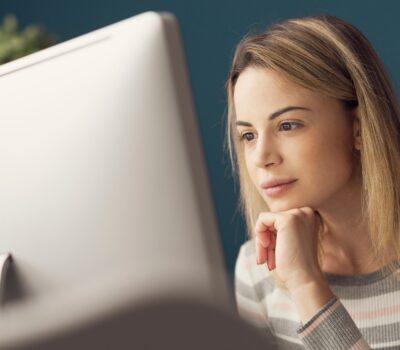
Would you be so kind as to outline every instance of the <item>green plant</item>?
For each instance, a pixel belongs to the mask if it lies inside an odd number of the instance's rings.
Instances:
[[[53,36],[46,32],[45,29],[38,25],[28,25],[23,31],[19,31],[17,18],[13,15],[6,15],[0,27],[0,65],[42,49],[46,48],[55,44],[56,40]]]

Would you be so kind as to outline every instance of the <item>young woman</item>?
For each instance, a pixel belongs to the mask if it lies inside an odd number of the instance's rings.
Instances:
[[[247,321],[266,330],[280,349],[400,349],[400,263],[399,225],[400,203],[400,112],[394,89],[380,59],[365,36],[352,25],[330,15],[318,15],[284,21],[271,27],[265,32],[245,37],[237,47],[227,84],[228,96],[228,144],[233,164],[240,182],[242,207],[245,214],[250,239],[242,245],[236,262],[235,277],[236,298],[239,314]]]

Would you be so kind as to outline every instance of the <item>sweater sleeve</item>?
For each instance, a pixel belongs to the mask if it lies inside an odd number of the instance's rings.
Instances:
[[[265,334],[265,330],[267,332],[267,336],[271,342],[274,338],[273,331],[269,320],[267,310],[265,306],[262,302],[261,297],[257,291],[253,277],[250,270],[251,263],[250,261],[251,257],[246,252],[246,245],[242,245],[237,258],[235,266],[235,294],[237,310],[240,317],[248,323],[257,328]]]
[[[360,331],[347,311],[338,298],[335,296],[329,301],[311,318],[297,329],[297,333],[307,350],[355,350],[369,350],[371,349],[363,337]]]

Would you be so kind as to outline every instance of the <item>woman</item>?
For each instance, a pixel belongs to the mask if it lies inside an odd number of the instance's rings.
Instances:
[[[400,195],[400,113],[394,90],[380,59],[364,35],[350,24],[330,15],[319,15],[285,21],[269,28],[266,32],[245,37],[237,47],[227,84],[228,96],[228,144],[233,164],[240,181],[242,207],[245,214],[250,239],[242,245],[236,262],[235,275],[236,298],[239,314],[246,320],[266,330],[281,349],[392,349],[400,347],[400,281],[397,273],[400,257],[399,231]]]

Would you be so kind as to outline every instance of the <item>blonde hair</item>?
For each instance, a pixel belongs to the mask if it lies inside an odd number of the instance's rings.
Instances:
[[[264,32],[245,36],[237,46],[226,86],[228,97],[228,116],[226,140],[234,173],[239,180],[240,188],[240,207],[245,217],[249,236],[253,237],[253,228],[260,212],[270,210],[250,179],[245,165],[243,152],[236,136],[235,113],[233,100],[235,84],[240,74],[248,67],[258,67],[272,69],[301,86],[339,100],[349,108],[357,107],[360,124],[361,146],[359,157],[361,166],[363,183],[362,194],[362,214],[368,221],[373,249],[370,260],[383,263],[400,258],[399,231],[400,195],[400,117],[399,107],[394,89],[382,62],[368,40],[358,29],[342,20],[330,15],[322,14],[307,17],[292,19],[273,25]],[[322,253],[319,249],[318,255],[320,262]],[[319,235],[325,231],[323,225]]]

